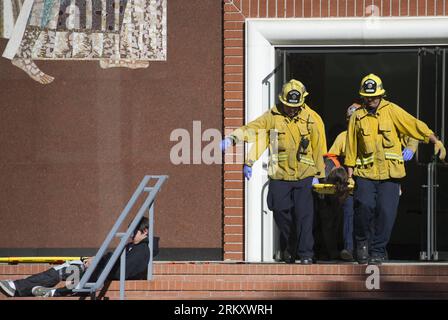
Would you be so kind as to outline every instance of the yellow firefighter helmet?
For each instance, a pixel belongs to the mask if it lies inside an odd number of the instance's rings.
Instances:
[[[384,90],[382,81],[379,77],[374,74],[369,74],[362,79],[359,92],[360,95],[366,97],[382,96],[384,95],[386,91]]]
[[[293,79],[283,85],[282,92],[279,96],[279,100],[285,105],[291,107],[299,107],[303,105],[305,98],[308,94],[304,85],[298,80]]]

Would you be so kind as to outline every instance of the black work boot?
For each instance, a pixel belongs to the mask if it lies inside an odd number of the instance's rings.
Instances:
[[[300,259],[300,264],[305,265],[309,265],[313,264],[313,258],[309,257],[305,257]]]
[[[283,260],[284,261],[286,262],[284,263],[295,263],[295,259],[294,255],[289,252],[288,249],[285,249],[283,252],[282,256]]]
[[[362,241],[364,242],[358,242],[356,246],[356,259],[359,265],[360,264],[365,264],[368,262],[369,256],[368,249],[368,245],[366,241]]]
[[[386,256],[378,255],[371,255],[373,256],[369,257],[368,262],[369,265],[381,265],[383,263],[387,260]]]
[[[354,261],[353,253],[352,250],[344,249],[340,252],[340,258],[344,261],[350,262]]]
[[[282,256],[282,252],[281,250],[277,250],[273,256],[274,261],[279,262],[283,261]]]

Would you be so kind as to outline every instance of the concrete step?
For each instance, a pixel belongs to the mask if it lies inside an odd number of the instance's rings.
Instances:
[[[370,274],[366,272],[367,266],[351,264],[315,265],[308,266],[283,264],[237,263],[215,262],[157,262],[154,267],[154,279],[150,281],[126,281],[126,299],[291,299],[376,299],[381,298],[448,299],[448,264],[387,264],[379,266],[380,278],[380,288],[376,290],[367,290],[366,281]],[[45,264],[30,264],[28,265],[0,265],[0,279],[18,279],[47,269],[52,266]],[[119,299],[119,281],[112,281],[105,296],[110,299]]]
[[[272,263],[255,263],[211,262],[154,262],[154,275],[197,274],[201,275],[214,274],[271,275],[346,275],[365,275],[367,265],[349,264],[317,264],[306,266],[298,264]],[[381,274],[385,275],[416,276],[414,275],[439,276],[448,276],[448,263],[390,263],[379,266]],[[33,274],[44,271],[53,266],[49,264],[22,264],[18,265],[0,264],[0,275],[26,275]]]

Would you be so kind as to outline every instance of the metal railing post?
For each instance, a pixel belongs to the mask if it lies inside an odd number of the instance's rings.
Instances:
[[[417,55],[417,83],[416,102],[416,115],[417,119],[420,119],[420,99],[421,81],[421,68],[422,60],[421,56],[422,52],[419,48]],[[415,157],[418,164],[419,161],[419,156],[420,152],[416,152]]]
[[[431,229],[432,221],[432,199],[433,201],[432,194],[433,188],[432,175],[432,163],[428,163],[427,173],[428,177],[427,186],[428,190],[427,191],[427,260],[431,260],[432,258],[432,227]]]
[[[442,98],[441,105],[442,109],[441,110],[442,115],[441,118],[442,123],[441,124],[441,139],[442,143],[445,143],[445,106],[446,80],[446,49],[443,49],[442,70],[442,91],[441,100]]]
[[[261,262],[264,262],[264,215],[268,213],[264,208],[264,203],[265,199],[264,195],[267,188],[269,184],[269,180],[263,185],[261,195],[261,240]]]
[[[120,263],[120,298],[122,301],[125,297],[126,263],[126,247],[128,240],[137,227],[141,219],[149,209],[150,214],[148,236],[150,237],[148,245],[150,249],[150,259],[148,267],[148,280],[152,280],[153,260],[154,219],[154,206],[155,198],[168,176],[151,176],[147,175],[143,179],[117,220],[101,246],[89,267],[82,277],[80,282],[73,291],[76,292],[88,292],[93,297],[95,297],[95,293],[104,283],[117,261],[119,256],[121,256]],[[115,236],[122,238],[95,282],[88,282]],[[149,192],[143,204],[140,208],[125,232],[118,232],[125,220],[128,216],[136,202],[143,192]],[[158,179],[153,187],[146,187],[151,179]]]
[[[438,260],[437,242],[436,220],[437,206],[436,194],[436,190],[439,186],[437,183],[437,159],[427,165],[427,185],[423,185],[424,188],[427,188],[427,200],[426,235],[426,252],[421,252],[421,260],[436,261]]]
[[[124,300],[125,298],[125,285],[126,267],[126,250],[123,250],[120,261],[120,300]]]
[[[148,244],[150,252],[150,258],[148,268],[147,280],[152,280],[153,276],[153,260],[154,240],[154,203],[150,206],[149,211],[149,233],[148,231],[149,242]]]
[[[121,251],[125,248],[127,241],[131,234],[136,228],[140,220],[143,216],[148,207],[152,204],[154,197],[148,197],[142,206],[128,229],[127,233],[128,237],[123,237],[106,265],[97,282],[95,287],[97,291],[102,285],[106,279],[118,257],[121,253]]]
[[[93,273],[97,266],[99,262],[105,253],[109,245],[117,233],[119,228],[129,213],[133,205],[136,201],[140,195],[146,185],[150,179],[150,176],[145,176],[127,204],[125,208],[122,212],[109,233],[106,238],[102,245],[95,256],[90,266],[85,273],[82,278],[76,289],[84,287],[90,277]]]

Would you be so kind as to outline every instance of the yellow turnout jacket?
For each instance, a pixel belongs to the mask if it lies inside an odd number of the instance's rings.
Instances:
[[[292,119],[282,114],[276,106],[255,120],[235,130],[230,136],[237,141],[242,141],[254,143],[249,154],[246,164],[251,166],[261,155],[269,145],[270,151],[270,156],[268,173],[271,179],[279,180],[294,181],[300,180],[311,176],[324,177],[325,174],[323,156],[326,152],[326,147],[325,134],[323,130],[323,123],[320,117],[316,121],[316,113],[308,107],[302,107],[297,115]],[[322,127],[321,131],[318,127]]]
[[[354,175],[374,180],[386,180],[392,178],[401,178],[405,176],[405,170],[402,155],[402,147],[400,139],[401,136],[407,136],[426,143],[429,143],[429,136],[433,134],[426,124],[412,116],[399,106],[393,103],[383,99],[374,114],[369,113],[365,107],[360,108],[354,112],[350,119],[347,132],[346,145],[345,166],[354,167]]]

